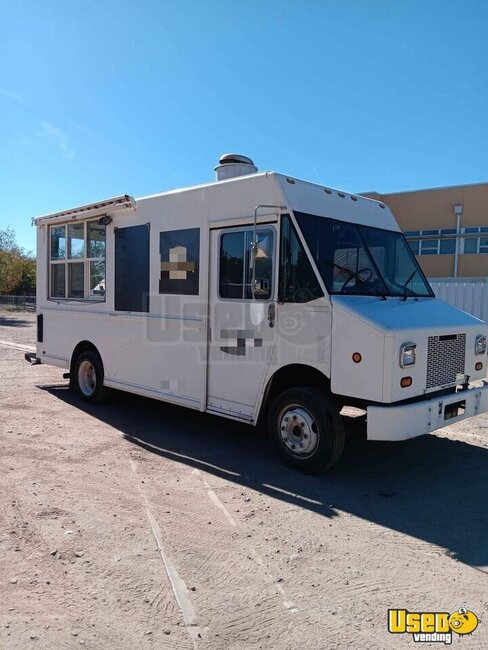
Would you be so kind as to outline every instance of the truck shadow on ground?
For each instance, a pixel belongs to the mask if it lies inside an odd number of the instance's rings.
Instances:
[[[32,321],[27,320],[19,318],[6,316],[0,316],[0,327],[32,327]]]
[[[109,404],[95,406],[87,405],[62,386],[41,386],[73,407],[79,408],[120,431],[127,442],[149,452],[198,469],[327,517],[333,517],[344,511],[389,529],[397,531],[414,538],[405,543],[416,543],[415,539],[438,545],[442,553],[488,573],[488,450],[467,442],[431,435],[396,443],[369,442],[356,436],[349,439],[343,458],[330,474],[307,476],[284,465],[273,455],[263,431],[246,425],[129,394],[115,392]]]

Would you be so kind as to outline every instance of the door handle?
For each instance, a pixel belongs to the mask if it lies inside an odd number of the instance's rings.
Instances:
[[[276,308],[275,303],[270,303],[268,309],[268,323],[270,327],[274,327],[275,323],[276,312]]]

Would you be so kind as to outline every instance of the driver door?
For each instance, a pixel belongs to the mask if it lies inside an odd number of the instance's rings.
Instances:
[[[277,235],[275,227],[267,224],[257,227],[257,249],[255,259],[255,282],[254,299],[251,292],[252,277],[251,258],[253,227],[213,229],[210,236],[210,276],[209,289],[210,327],[207,390],[207,410],[249,421],[254,419],[255,409],[275,342],[276,293],[277,289],[276,264]]]

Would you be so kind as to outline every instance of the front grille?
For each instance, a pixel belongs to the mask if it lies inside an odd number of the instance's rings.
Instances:
[[[448,385],[452,385],[457,382],[461,383],[459,375],[464,376],[466,340],[466,334],[452,334],[454,335],[434,336],[428,337],[427,375],[426,389]]]

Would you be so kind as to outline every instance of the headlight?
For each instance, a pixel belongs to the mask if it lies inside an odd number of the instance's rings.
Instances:
[[[482,355],[486,353],[487,347],[487,337],[484,335],[478,335],[475,340],[475,351],[476,355]]]
[[[407,342],[402,345],[400,349],[400,366],[403,368],[409,367],[414,365],[416,360],[416,344],[411,342]]]

